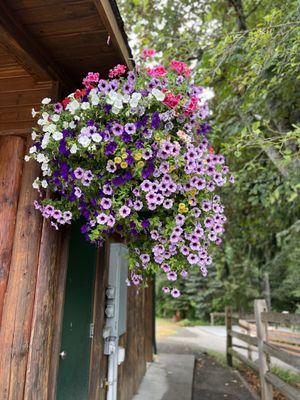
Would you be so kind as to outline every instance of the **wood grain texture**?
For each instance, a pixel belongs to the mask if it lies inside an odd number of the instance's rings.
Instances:
[[[61,304],[57,305],[56,298],[58,296],[57,289],[59,285],[59,278],[62,271],[67,269],[67,262],[62,266],[60,261],[61,251],[61,243],[64,243],[62,231],[58,232],[52,227],[48,221],[44,220],[41,241],[38,264],[38,269],[34,307],[32,322],[28,361],[27,364],[26,379],[24,395],[24,400],[49,400],[51,361],[52,357],[58,359],[59,351],[57,348],[53,349],[53,340],[56,326],[53,318],[57,312],[57,306],[61,307]]]
[[[105,323],[105,291],[108,285],[109,261],[109,242],[107,239],[105,246],[100,248],[98,252],[94,290],[93,312],[94,334],[91,346],[90,368],[89,391],[89,399],[106,400],[106,391],[105,382],[107,375],[107,356],[104,355],[103,350],[104,341],[103,340],[103,330]]]
[[[1,400],[18,400],[23,398],[23,394],[30,338],[32,314],[34,301],[42,222],[40,214],[34,209],[33,202],[37,197],[37,192],[32,189],[32,182],[39,174],[39,167],[34,163],[25,163],[23,172],[20,195],[17,214],[14,241],[12,253],[10,271],[3,310],[0,337],[1,358],[0,359],[0,396]]]
[[[5,293],[6,290],[12,251],[15,228],[16,218],[23,162],[24,148],[24,139],[17,137],[0,137],[0,327]]]
[[[70,235],[69,230],[61,230],[60,239],[59,237],[60,246],[58,254],[58,269],[56,286],[55,297],[54,311],[52,315],[52,353],[50,359],[48,390],[48,396],[47,400],[56,400],[56,387],[59,365],[59,355],[61,343],[61,339],[63,315],[67,271],[69,252],[69,245]]]

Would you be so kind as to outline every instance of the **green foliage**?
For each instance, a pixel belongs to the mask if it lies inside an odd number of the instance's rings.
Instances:
[[[209,311],[223,311],[225,304],[231,304],[238,310],[252,311],[252,299],[263,296],[263,275],[269,271],[273,309],[295,311],[300,303],[300,251],[299,247],[300,231],[300,203],[299,199],[300,179],[300,123],[300,29],[299,25],[300,5],[298,0],[212,0],[194,1],[190,0],[142,1],[118,0],[128,28],[133,48],[136,53],[145,46],[163,50],[167,60],[172,57],[189,62],[195,69],[194,79],[197,83],[214,87],[216,95],[212,118],[214,127],[211,138],[214,148],[227,156],[228,162],[236,176],[236,183],[224,196],[229,222],[223,246],[216,251],[213,267],[207,280],[192,274],[184,284],[189,299],[180,300],[159,304],[159,314],[166,308],[169,314],[177,307],[196,318],[207,318]]]

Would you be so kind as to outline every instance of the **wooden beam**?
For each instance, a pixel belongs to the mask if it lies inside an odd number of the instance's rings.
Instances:
[[[34,208],[33,201],[38,198],[38,193],[31,189],[32,182],[39,174],[39,166],[35,163],[24,163],[23,172],[19,199],[10,269],[2,315],[2,321],[0,333],[0,346],[1,350],[0,365],[0,396],[1,400],[18,400],[23,398],[24,386],[31,329],[31,322],[35,293],[36,279],[40,242],[40,238],[42,223],[42,218]]]
[[[116,48],[120,54],[129,69],[133,69],[133,64],[129,50],[119,27],[116,16],[111,4],[113,2],[106,0],[93,0],[100,17],[108,32],[111,38],[113,44],[115,44]]]
[[[37,41],[24,27],[9,8],[6,2],[2,1],[0,3],[0,44],[4,47],[8,54],[12,55],[25,70],[38,81],[49,80],[58,80],[67,88],[75,86],[69,76],[55,63],[53,61],[47,52],[38,45]]]
[[[17,137],[0,137],[0,327],[1,325],[2,311],[9,273],[15,228],[17,209],[21,179],[24,153],[24,139]]]

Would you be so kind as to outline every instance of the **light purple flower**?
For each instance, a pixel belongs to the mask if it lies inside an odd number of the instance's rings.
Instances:
[[[194,265],[198,263],[199,259],[199,257],[197,255],[193,254],[189,254],[189,256],[187,258],[188,262],[192,265]]]
[[[112,205],[112,201],[108,198],[102,198],[100,204],[104,210],[106,210],[110,209]]]
[[[180,297],[181,293],[180,292],[177,288],[173,288],[171,292],[171,294],[173,298],[177,298]]]
[[[124,205],[125,206],[123,206],[119,209],[119,213],[121,217],[126,218],[129,214],[130,216],[131,211],[130,208]]]
[[[171,281],[176,281],[177,279],[177,273],[175,271],[171,271],[167,273],[167,279]]]
[[[108,216],[106,214],[102,213],[98,214],[100,215],[97,215],[96,219],[98,224],[104,225],[106,224],[108,220]]]
[[[127,123],[124,128],[125,132],[130,135],[134,134],[136,131],[136,127],[134,123]]]
[[[78,167],[77,167],[74,172],[74,175],[76,179],[80,179],[82,178],[84,174],[84,170],[82,168]]]

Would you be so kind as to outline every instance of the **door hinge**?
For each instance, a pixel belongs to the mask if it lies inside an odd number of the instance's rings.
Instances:
[[[94,323],[90,323],[89,328],[89,338],[91,338],[91,340],[94,336]]]

